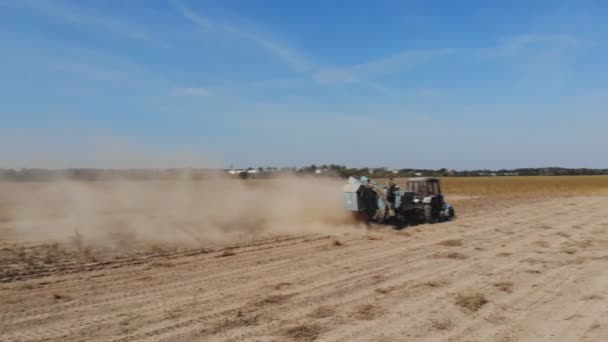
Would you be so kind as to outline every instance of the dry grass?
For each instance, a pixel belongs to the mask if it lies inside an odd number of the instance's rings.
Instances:
[[[281,304],[285,302],[294,295],[292,294],[286,295],[280,294],[276,294],[278,295],[272,295],[258,301],[254,303],[256,306],[261,306],[276,305]]]
[[[217,257],[227,257],[236,255],[237,254],[230,249],[224,249],[222,253],[216,256]]]
[[[509,293],[511,293],[514,285],[515,284],[511,281],[503,281],[492,284],[501,291]]]
[[[318,306],[314,311],[309,314],[310,317],[315,318],[324,318],[328,317],[333,316],[336,314],[336,310],[334,307],[326,306]]]
[[[288,282],[281,282],[275,285],[274,284],[274,289],[277,290],[281,290],[283,288],[291,286],[292,284]]]
[[[442,318],[440,319],[432,319],[430,320],[431,328],[435,330],[439,330],[443,331],[451,329],[454,325],[450,319],[446,318]]]
[[[532,195],[608,195],[608,176],[513,176],[511,177],[441,177],[442,191],[447,194],[454,194],[475,196]],[[398,184],[404,188],[407,178],[401,178],[396,180]],[[385,180],[381,179],[374,179],[381,184],[384,184]]]
[[[68,296],[63,294],[55,293],[51,293],[51,298],[56,301],[67,301],[71,300],[71,297]]]
[[[578,251],[575,248],[571,247],[565,247],[561,250],[565,253],[570,254],[574,254]]]
[[[484,318],[486,321],[496,325],[499,325],[504,324],[507,319],[507,317],[497,312],[495,312],[488,315],[488,316]]]
[[[564,318],[564,320],[569,321],[574,319],[583,318],[584,316],[580,314],[576,313],[573,314],[568,316],[569,317]]]
[[[371,279],[373,284],[378,284],[383,282],[387,280],[388,278],[384,275],[375,275],[371,277]]]
[[[27,284],[23,284],[18,287],[21,290],[32,290],[36,288],[36,286],[35,285],[30,283],[25,283]]]
[[[452,247],[463,246],[462,240],[458,239],[448,239],[450,240],[446,240],[439,242],[439,245],[447,246]]]
[[[239,313],[236,318],[230,319],[226,319],[211,328],[208,332],[212,334],[215,334],[227,331],[228,330],[246,326],[250,326],[259,324],[258,321],[258,316],[246,317]]]
[[[589,239],[584,239],[586,240],[581,240],[574,242],[574,245],[579,247],[582,248],[586,248],[591,247],[594,245],[594,241],[593,241]]]
[[[155,262],[150,263],[151,267],[159,267],[170,268],[175,266],[176,265],[168,261],[155,261]]]
[[[533,265],[541,263],[543,263],[545,262],[539,259],[533,258],[526,258],[519,261],[521,263],[527,263]]]
[[[371,304],[364,304],[356,307],[354,311],[351,313],[351,317],[362,320],[372,320],[382,315],[383,310],[375,305]]]
[[[387,287],[383,287],[377,288],[373,291],[379,294],[384,294],[382,295],[388,294],[392,292],[398,288],[394,286],[389,286]]]
[[[451,252],[447,253],[446,257],[452,259],[457,259],[462,260],[467,259],[467,256],[461,253],[457,252]]]
[[[321,333],[323,329],[321,325],[317,323],[311,324],[303,324],[292,327],[287,329],[283,331],[282,335],[297,341],[314,341]]]
[[[549,248],[550,246],[550,245],[547,241],[541,240],[537,241],[536,240],[535,244],[540,247],[545,248]]]
[[[595,195],[608,194],[608,176],[543,176],[525,177],[452,177],[442,178],[442,185],[444,193],[449,193],[470,195],[533,194],[574,195]]]
[[[589,301],[594,300],[603,300],[604,298],[605,297],[599,294],[590,294],[592,295],[588,295],[584,297],[583,296],[583,300]]]
[[[431,280],[429,281],[424,282],[420,285],[427,287],[436,288],[443,287],[449,284],[449,282],[445,280]]]
[[[467,309],[472,312],[477,311],[489,301],[484,296],[481,292],[474,290],[470,289],[457,293],[455,300],[455,304],[462,307]]]

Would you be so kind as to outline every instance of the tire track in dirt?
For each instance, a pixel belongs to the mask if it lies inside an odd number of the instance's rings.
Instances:
[[[185,287],[183,283],[167,282],[163,285],[152,286],[152,290],[145,289],[141,290],[137,289],[135,293],[129,291],[111,295],[89,304],[86,307],[78,306],[78,302],[69,304],[69,307],[66,306],[57,308],[51,307],[47,307],[46,317],[42,317],[43,320],[60,312],[64,315],[70,314],[69,308],[75,308],[78,310],[72,314],[77,314],[81,311],[92,311],[102,310],[110,304],[117,302],[122,302],[120,306],[128,309],[131,307],[138,307],[144,303],[136,301],[142,299],[146,303],[158,306],[155,299],[162,293],[175,295],[176,289],[183,291],[192,291],[196,285]],[[243,271],[237,269],[227,274],[218,272],[217,275],[210,271],[211,279],[202,278],[201,281],[212,281],[217,282],[221,280],[216,278],[219,276],[227,279],[227,281],[233,278],[235,274],[244,275]],[[205,269],[200,269],[198,273],[178,274],[177,275],[165,277],[169,279],[173,278],[180,279],[184,277],[195,278],[200,274],[207,275],[208,273]],[[217,264],[217,268],[225,268],[222,264],[227,261],[212,257],[207,260],[213,264]],[[282,254],[290,254],[294,251],[292,246],[288,246],[287,250],[277,251]],[[87,324],[105,322],[105,318],[96,318],[98,319],[88,321]],[[106,316],[111,318],[115,316],[113,311],[106,311]],[[124,283],[128,284],[129,274],[125,273],[125,279]],[[307,242],[319,241],[320,240],[308,237]],[[247,272],[261,272],[261,270],[253,268]],[[283,261],[282,263],[285,268],[289,266],[287,262]],[[298,248],[306,249],[310,247],[302,246]],[[31,326],[37,326],[36,322],[32,322]],[[23,316],[28,317],[28,313],[22,313]],[[15,326],[18,331],[23,327]],[[274,265],[268,266],[263,264],[263,267],[273,267]],[[80,329],[75,326],[70,329]],[[113,309],[119,309],[119,307],[113,307]],[[35,327],[32,333],[35,333]],[[28,324],[27,328],[31,327]]]
[[[594,230],[602,227],[595,221],[605,216],[593,212],[592,207],[606,207],[608,199],[600,197],[576,198],[580,205],[568,206],[572,199],[557,199],[465,215],[451,223],[415,227],[398,232],[388,229],[371,232],[373,240],[359,235],[338,237],[342,245],[335,247],[330,239],[297,242],[292,245],[248,252],[217,259],[215,253],[199,256],[183,256],[159,258],[173,266],[150,268],[149,264],[51,277],[59,282],[21,291],[18,284],[0,285],[0,294],[14,295],[18,301],[7,306],[10,313],[3,312],[0,340],[41,341],[46,339],[106,341],[112,338],[117,341],[161,340],[166,341],[206,340],[210,341],[287,340],[291,328],[318,329],[318,339],[335,341],[394,340],[408,337],[414,339],[478,340],[518,338],[549,340],[549,335],[530,335],[531,329],[525,322],[552,313],[557,290],[571,295],[581,278],[593,282],[587,288],[593,292],[604,286],[606,261],[603,257],[601,239],[571,255],[562,251],[562,243],[578,243],[589,238]],[[477,313],[466,314],[452,302],[455,292],[470,286],[489,295],[490,302]],[[602,329],[591,329],[590,318],[566,321],[573,335],[592,341]],[[62,287],[72,290],[72,301],[55,303],[37,298]],[[515,280],[513,293],[503,293],[495,288],[494,283],[506,279]],[[429,319],[442,319],[448,317],[453,327],[443,330],[430,327]],[[443,247],[438,242],[449,239],[461,239],[465,243],[460,247]],[[457,251],[469,257],[463,260],[446,258],[444,254],[449,251]],[[599,300],[592,303],[594,312],[601,313],[605,303]],[[325,307],[329,313],[326,317],[311,316],[317,309]],[[568,312],[576,313],[582,307],[571,297],[572,307]],[[536,241],[551,239],[549,248],[535,245]],[[513,254],[504,257],[498,256],[502,249]],[[526,273],[541,266],[541,274]],[[556,314],[551,321],[556,322],[561,316]],[[581,229],[570,229],[577,224]],[[608,237],[600,231],[599,236]]]
[[[391,269],[392,268],[392,264],[391,266],[387,267],[387,269]],[[295,304],[299,306],[299,303],[297,303]],[[383,255],[382,257],[384,257]],[[363,268],[365,268],[364,266]]]
[[[241,243],[218,247],[209,246],[201,249],[192,249],[180,252],[172,252],[150,253],[143,256],[128,257],[106,260],[98,262],[85,263],[69,260],[65,260],[48,267],[41,268],[34,270],[25,270],[12,276],[0,279],[0,283],[8,283],[16,281],[46,277],[51,275],[77,273],[81,272],[116,268],[143,264],[151,262],[157,259],[175,258],[213,253],[226,249],[230,249],[248,251],[247,248],[252,248],[253,252],[267,248],[272,248],[283,247],[276,244],[280,242],[288,242],[294,240],[310,239],[309,235],[303,236],[279,237],[260,239],[250,243]],[[28,249],[49,248],[49,245],[35,245]],[[258,247],[266,245],[266,247]]]
[[[124,272],[119,271],[115,273],[119,276],[108,279],[103,279],[107,282],[110,283],[114,286],[119,288],[125,285],[133,282],[132,275],[133,270],[129,269]],[[214,254],[210,256],[204,256],[200,259],[197,258],[194,262],[201,262],[205,260],[210,261],[213,266],[215,260],[216,269],[225,268],[224,261],[216,258],[217,254]],[[138,294],[132,293],[127,294],[121,293],[111,293],[104,297],[99,298],[99,302],[103,302],[115,300],[114,295],[117,298],[122,298],[125,296],[134,296]],[[307,237],[303,243],[317,241],[326,239],[326,237],[321,237],[315,238]],[[67,303],[58,307],[63,311],[69,309],[69,307],[76,305],[78,303]],[[199,269],[198,273],[209,273],[213,274],[214,270],[205,269],[207,270]],[[145,296],[149,294],[147,289],[141,290],[135,288],[136,291],[141,291],[141,295]],[[281,248],[288,247],[293,248],[293,244],[276,246],[276,248]],[[171,276],[172,269],[167,269],[164,275]],[[166,289],[157,286],[153,289],[161,292]],[[73,287],[78,287],[82,286],[80,282],[77,281]],[[89,279],[85,278],[81,282],[87,283]],[[280,253],[290,253],[290,250],[285,250]],[[64,289],[69,289],[65,284],[61,284]],[[55,311],[54,309],[49,309],[48,313]],[[141,269],[138,270],[144,272],[148,269]],[[307,248],[305,245],[300,248]],[[8,318],[17,318],[8,316]],[[182,276],[178,274],[177,277]],[[224,273],[223,276],[227,276]]]
[[[378,271],[381,273],[387,273],[386,271],[393,269],[395,265],[390,265],[385,268]],[[317,297],[321,296],[318,291],[317,292],[315,288],[310,292],[316,292],[314,293],[318,296]],[[341,279],[340,279],[332,281],[338,284],[344,281]],[[387,257],[386,255],[382,255],[377,259],[386,259]],[[324,288],[322,287],[327,286],[327,284],[319,284],[318,287],[320,288]],[[301,303],[294,303],[294,305],[298,306],[299,308]],[[365,269],[366,267],[365,266],[367,265],[361,265],[361,268]],[[369,263],[373,263],[376,261],[374,260],[373,260]],[[389,259],[392,259],[393,254],[390,257]],[[335,285],[331,287],[333,287],[337,286],[334,284],[331,285]],[[427,256],[422,257],[426,259]],[[332,296],[337,294],[330,294]]]
[[[457,279],[470,279],[472,275],[464,274],[458,274],[458,271],[463,267],[457,267],[459,268],[454,268],[450,275],[451,276],[457,275]],[[512,262],[508,265],[503,265],[503,270],[496,270],[496,272],[504,272],[504,269],[508,269],[515,265],[519,265],[521,259]],[[450,279],[450,284],[452,287],[463,288],[466,284],[461,281],[457,283]],[[408,301],[408,305],[415,304],[418,306],[427,307],[437,307],[437,305],[432,303],[425,303],[425,305],[418,305],[418,303],[412,303],[412,301]],[[425,275],[417,273],[416,278],[424,281],[428,279]],[[436,268],[430,267],[430,269],[438,271],[436,272],[442,274],[448,273],[440,268]],[[365,328],[362,328],[361,331],[357,331],[358,336],[365,336]],[[475,265],[469,265],[464,269],[475,270]],[[376,327],[375,331],[384,331],[383,327]],[[520,240],[519,237],[512,237],[512,236],[508,238],[511,240]],[[533,235],[532,237],[528,237],[528,241],[535,239]],[[417,320],[408,319],[408,323],[412,322]],[[422,317],[427,317],[422,320],[428,319],[428,317],[424,315],[419,315]],[[477,278],[476,282],[483,281],[483,280]],[[525,248],[525,242],[520,245]],[[337,336],[332,336],[332,340],[337,338]],[[444,276],[444,280],[449,278]],[[479,253],[483,256],[484,253]],[[343,339],[348,341],[348,338]],[[388,326],[386,328],[390,330]],[[493,255],[489,255],[490,257]]]

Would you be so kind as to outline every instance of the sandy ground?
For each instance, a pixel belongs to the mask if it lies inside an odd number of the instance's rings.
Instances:
[[[398,231],[387,228],[373,228],[366,234],[287,234],[200,249],[161,251],[75,265],[70,258],[48,267],[5,276],[0,284],[0,341],[408,341],[608,341],[608,197],[571,197],[526,201],[521,203],[466,210],[453,222],[419,226]]]

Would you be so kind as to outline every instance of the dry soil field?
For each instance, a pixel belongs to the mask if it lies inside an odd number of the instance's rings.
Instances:
[[[567,187],[557,178],[528,178],[500,179],[446,179],[443,191],[451,193],[458,216],[453,222],[411,227],[398,231],[385,227],[362,227],[349,221],[341,210],[341,187],[336,181],[306,179],[243,183],[235,181],[193,182],[178,179],[174,182],[48,183],[0,183],[0,341],[520,341],[608,341],[608,197],[601,196],[608,188],[608,178],[564,178]]]

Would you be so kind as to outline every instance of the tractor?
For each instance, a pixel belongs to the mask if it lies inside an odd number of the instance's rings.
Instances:
[[[390,224],[397,227],[401,227],[422,222],[433,223],[445,221],[455,217],[455,212],[453,207],[445,201],[441,192],[440,179],[432,177],[409,178],[405,190],[401,190],[398,186],[386,187],[380,185],[367,177],[363,176],[359,180],[351,176],[344,188],[344,209],[351,211],[356,219],[370,223]]]

